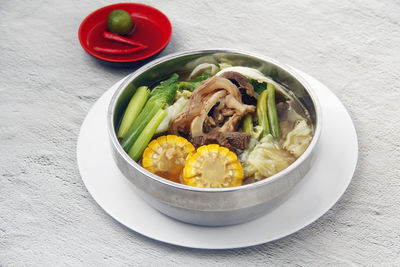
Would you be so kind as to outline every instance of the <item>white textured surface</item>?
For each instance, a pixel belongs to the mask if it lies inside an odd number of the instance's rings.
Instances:
[[[316,265],[400,265],[400,121],[399,117],[400,81],[400,4],[396,1],[250,1],[142,1],[163,11],[170,19],[173,26],[173,35],[170,43],[161,55],[184,50],[223,47],[237,48],[262,53],[307,72],[326,84],[341,99],[353,118],[359,135],[360,157],[354,179],[341,200],[323,217],[308,227],[286,238],[267,244],[244,249],[213,251],[187,249],[156,242],[126,229],[104,213],[88,194],[77,171],[75,149],[79,128],[89,108],[103,92],[122,77],[133,71],[135,67],[117,68],[99,64],[81,49],[77,37],[78,24],[93,10],[111,3],[108,1],[3,1],[0,6],[0,206],[0,266],[38,265],[42,266],[61,265],[87,266],[156,265],[170,266],[183,265]]]

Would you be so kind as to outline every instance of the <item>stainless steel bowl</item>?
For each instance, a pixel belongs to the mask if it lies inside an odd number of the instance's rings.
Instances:
[[[136,186],[138,192],[145,201],[164,214],[185,222],[201,225],[216,226],[236,224],[251,220],[260,216],[278,205],[287,194],[302,178],[312,166],[314,151],[320,135],[321,127],[321,112],[317,98],[305,81],[291,68],[269,58],[237,50],[202,50],[174,54],[152,61],[131,74],[127,78],[114,94],[108,109],[108,126],[114,160],[123,174]],[[286,169],[271,177],[251,184],[235,187],[219,189],[197,188],[172,182],[162,178],[146,170],[130,158],[120,145],[116,135],[116,128],[131,97],[136,87],[143,85],[150,86],[169,77],[174,72],[187,73],[200,63],[214,63],[216,62],[226,62],[232,65],[239,65],[257,68],[265,74],[292,91],[309,112],[314,129],[314,135],[310,145],[298,159]]]

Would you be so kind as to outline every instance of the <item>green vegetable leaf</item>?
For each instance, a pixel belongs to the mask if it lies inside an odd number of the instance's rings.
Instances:
[[[179,75],[175,73],[167,80],[163,81],[151,91],[150,96],[148,102],[160,102],[164,108],[165,104],[171,105],[173,102],[176,92],[178,89],[178,81]]]
[[[255,92],[258,92],[256,93],[260,94],[265,90],[267,89],[267,83],[263,82],[261,83],[254,79],[248,78],[249,82],[253,85]]]
[[[167,103],[169,106],[173,103],[175,95],[178,89],[177,81],[179,77],[178,74],[174,74],[167,80],[163,81],[151,91],[148,99],[146,103],[133,123],[127,132],[121,143],[121,145],[125,151],[129,151],[139,136],[147,125],[153,118],[156,114],[159,109],[164,109]]]
[[[183,90],[185,89],[190,91],[194,91],[203,81],[210,77],[211,77],[211,75],[206,73],[203,73],[203,74],[189,81],[185,81],[179,82],[178,86],[179,90]]]

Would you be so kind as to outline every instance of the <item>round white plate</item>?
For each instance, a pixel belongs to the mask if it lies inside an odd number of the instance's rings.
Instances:
[[[301,73],[316,92],[322,106],[323,122],[320,144],[317,148],[317,158],[314,165],[304,178],[290,193],[287,199],[276,208],[260,218],[249,222],[237,225],[224,227],[206,227],[187,224],[173,219],[164,215],[151,207],[137,195],[135,187],[121,173],[113,160],[106,127],[107,108],[112,95],[122,81],[111,87],[93,106],[87,116],[81,128],[77,146],[77,159],[80,173],[83,181],[89,192],[98,204],[111,216],[125,226],[141,234],[153,239],[176,245],[195,248],[212,249],[222,249],[243,247],[261,244],[287,236],[301,229],[316,220],[325,213],[338,201],[351,181],[357,163],[358,151],[357,135],[352,121],[347,111],[338,98],[325,86],[307,74]]]

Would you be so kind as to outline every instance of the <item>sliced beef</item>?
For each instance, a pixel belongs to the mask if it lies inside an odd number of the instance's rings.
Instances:
[[[241,132],[223,132],[213,131],[213,132],[200,136],[193,137],[191,140],[193,145],[197,148],[203,145],[212,144],[218,144],[227,148],[237,153],[241,152],[248,147],[248,145],[250,138],[250,134],[245,133]]]
[[[249,144],[250,138],[250,134],[242,132],[226,132],[224,134],[230,144],[235,148],[242,149],[242,150],[247,148]]]
[[[231,71],[227,71],[223,73],[219,76],[229,80],[238,87],[239,90],[242,96],[242,100],[243,104],[256,105],[257,101],[258,94],[254,91],[254,87],[253,86],[248,80],[245,76],[237,72]]]
[[[223,133],[215,131],[214,131],[201,136],[197,136],[192,138],[192,144],[197,148],[203,145],[214,144],[218,144],[222,146],[226,147],[231,150],[233,150],[233,147],[232,147]]]

